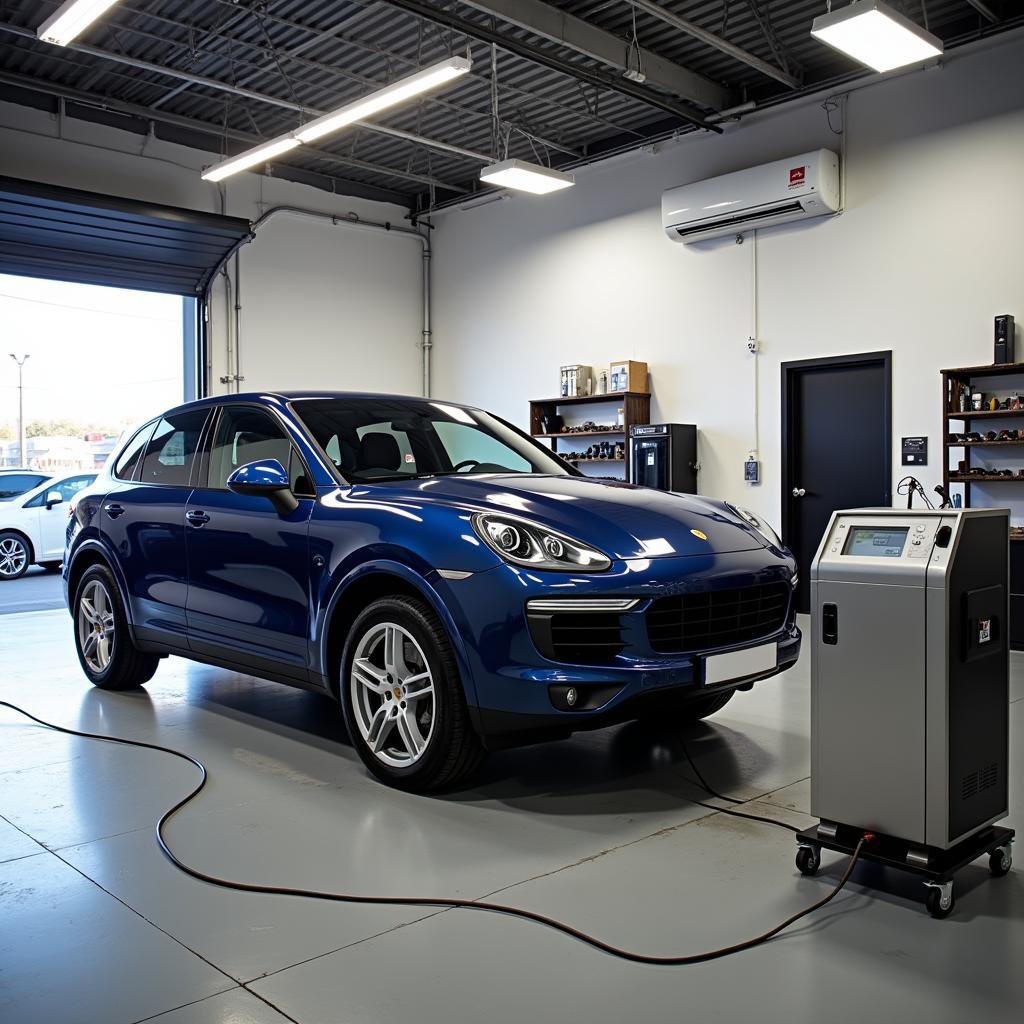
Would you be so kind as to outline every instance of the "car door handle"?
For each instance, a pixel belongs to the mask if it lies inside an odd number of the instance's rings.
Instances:
[[[210,521],[210,516],[202,510],[188,510],[185,517],[189,524],[197,528],[202,526]]]
[[[104,510],[111,519],[115,519],[123,515],[126,511],[125,507],[116,503],[109,503],[104,505]]]

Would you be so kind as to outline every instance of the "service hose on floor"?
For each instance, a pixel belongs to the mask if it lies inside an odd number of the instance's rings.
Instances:
[[[208,774],[204,764],[195,757],[177,749],[149,742],[81,731],[47,722],[9,701],[0,700],[0,707],[5,707],[46,728],[70,735],[165,753],[188,762],[199,771],[199,780],[189,793],[161,815],[155,829],[156,840],[163,853],[176,868],[193,878],[224,889],[246,892],[297,897],[353,904],[464,909],[489,912],[515,917],[548,927],[619,959],[648,965],[679,966],[707,962],[749,949],[767,941],[796,922],[822,908],[837,896],[849,881],[868,836],[861,837],[839,881],[827,895],[758,936],[719,949],[686,955],[654,956],[619,948],[556,919],[528,910],[503,904],[455,898],[358,895],[242,882],[210,875],[181,861],[170,848],[163,833],[170,819],[201,793],[207,782]],[[781,821],[717,807],[698,801],[691,801],[713,810],[775,825],[794,831],[798,830]],[[719,797],[705,782],[686,750],[686,755],[705,790]],[[719,798],[735,802],[730,796]]]

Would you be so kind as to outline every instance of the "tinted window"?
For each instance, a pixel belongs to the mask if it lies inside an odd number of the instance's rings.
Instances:
[[[206,408],[184,412],[159,420],[147,447],[139,478],[142,482],[181,486],[189,485],[192,462],[207,415]]]
[[[416,399],[313,399],[295,401],[294,408],[314,438],[344,477],[352,481],[394,479],[463,473],[539,473],[555,475],[574,475],[559,458],[487,412]]]
[[[135,434],[122,451],[118,458],[114,468],[114,475],[123,480],[130,480],[134,478],[136,468],[140,460],[154,428],[154,424],[150,423],[143,427]]]
[[[216,489],[226,489],[228,477],[238,468],[253,462],[278,461],[289,473],[293,492],[301,495],[313,493],[304,465],[283,428],[272,414],[260,409],[228,406],[222,411],[210,455],[209,486]]]
[[[68,501],[81,490],[90,485],[96,478],[96,474],[87,474],[50,483],[47,487],[27,503],[24,507],[40,507],[46,504],[51,493],[56,492],[60,494],[62,502]]]
[[[47,475],[26,473],[27,474],[0,474],[0,501],[7,500],[25,493],[47,480]]]

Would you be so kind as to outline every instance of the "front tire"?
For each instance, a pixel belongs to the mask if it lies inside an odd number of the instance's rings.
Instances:
[[[0,580],[12,580],[17,579],[24,575],[32,561],[32,554],[28,542],[19,534],[12,531],[0,532]]]
[[[390,786],[423,793],[454,785],[475,772],[484,758],[483,748],[471,725],[456,661],[447,634],[430,609],[423,602],[407,597],[389,597],[372,602],[355,621],[347,639],[341,665],[340,690],[347,727],[355,749],[370,772]]]
[[[110,570],[105,565],[94,565],[87,570],[79,583],[73,603],[76,647],[81,666],[89,680],[98,687],[109,690],[126,690],[141,686],[153,677],[159,662],[158,656],[137,650],[132,641],[118,587]]]

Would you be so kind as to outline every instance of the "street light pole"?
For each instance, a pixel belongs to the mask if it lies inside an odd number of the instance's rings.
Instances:
[[[22,466],[27,468],[28,462],[26,455],[26,445],[23,400],[23,366],[29,357],[28,353],[19,360],[12,352],[11,357],[18,365],[19,418],[19,458]]]

